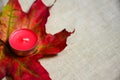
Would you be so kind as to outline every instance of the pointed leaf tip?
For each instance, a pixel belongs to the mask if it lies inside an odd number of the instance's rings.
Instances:
[[[49,34],[47,34],[44,40],[40,42],[39,46],[41,46],[39,49],[41,54],[42,52],[43,54],[44,55],[54,55],[60,52],[67,46],[66,42],[68,37],[73,33],[74,33],[75,29],[73,32],[69,32],[65,29],[53,35]]]
[[[49,6],[49,10],[50,9],[53,7],[57,0],[53,0],[55,1],[52,3],[53,4]]]
[[[15,9],[18,10],[22,10],[18,0],[9,0],[8,3],[10,5]]]

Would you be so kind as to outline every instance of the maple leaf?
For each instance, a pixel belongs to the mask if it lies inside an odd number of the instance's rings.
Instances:
[[[0,80],[5,77],[8,79],[6,80],[51,80],[50,76],[49,78],[49,73],[44,69],[38,60],[43,57],[47,55],[54,55],[58,53],[64,49],[67,45],[66,43],[67,37],[71,35],[74,31],[73,32],[69,32],[65,30],[65,29],[53,35],[46,32],[45,25],[47,21],[48,16],[50,15],[49,10],[51,7],[52,6],[48,7],[40,0],[36,0],[31,7],[28,13],[23,12],[19,3],[18,0],[9,0],[6,6],[4,6],[2,12],[0,16]],[[35,53],[28,56],[17,56],[14,52],[12,48],[10,46],[8,41],[10,36],[12,32],[18,29],[24,29],[22,28],[26,28],[34,31],[37,35],[39,39],[39,43],[36,47],[34,52]]]

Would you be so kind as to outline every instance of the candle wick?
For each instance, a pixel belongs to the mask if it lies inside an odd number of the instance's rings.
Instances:
[[[25,43],[30,41],[30,39],[28,38],[23,38],[23,40]]]

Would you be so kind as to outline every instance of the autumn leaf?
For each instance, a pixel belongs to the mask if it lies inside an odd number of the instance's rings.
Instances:
[[[74,31],[73,32],[69,32],[65,30],[65,29],[53,35],[46,32],[45,25],[47,21],[48,16],[50,15],[49,11],[51,7],[52,6],[47,7],[41,0],[36,0],[31,7],[28,13],[23,12],[19,3],[18,0],[9,0],[6,6],[3,7],[2,12],[0,16],[0,80],[4,78],[5,76],[7,79],[8,80],[51,80],[50,76],[49,78],[49,73],[44,69],[38,60],[48,55],[53,55],[57,54],[64,49],[67,45],[66,43],[68,36],[70,36]],[[9,44],[8,40],[12,32],[18,29],[22,29],[24,28],[29,29],[35,32],[39,39],[39,42],[34,51],[33,52],[35,53],[28,56],[20,56],[16,55],[14,51]]]

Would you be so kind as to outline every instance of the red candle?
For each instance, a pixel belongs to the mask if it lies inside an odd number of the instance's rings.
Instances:
[[[38,37],[37,36],[32,30],[26,29],[20,29],[15,31],[10,35],[9,42],[10,46],[16,51],[17,51],[16,54],[18,55],[23,56],[26,55],[24,56],[31,54],[27,51],[30,51],[34,49],[35,48],[38,41]]]

